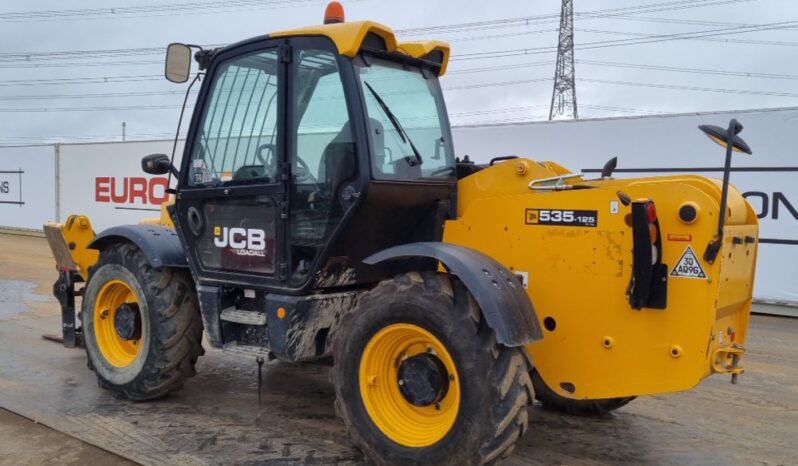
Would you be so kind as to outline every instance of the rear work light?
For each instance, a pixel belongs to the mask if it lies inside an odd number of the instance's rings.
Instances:
[[[656,207],[654,201],[649,199],[639,199],[632,202],[633,263],[632,274],[627,292],[630,304],[635,309],[648,308],[665,309],[667,301],[667,265],[661,263],[661,247],[660,230]]]
[[[653,224],[657,219],[657,213],[655,205],[653,201],[648,201],[645,205],[645,209],[648,221],[648,222]]]

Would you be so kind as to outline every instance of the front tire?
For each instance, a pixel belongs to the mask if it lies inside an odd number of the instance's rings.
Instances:
[[[624,406],[637,397],[625,397],[601,399],[573,400],[562,396],[553,391],[543,380],[537,371],[533,369],[532,378],[536,398],[542,405],[544,409],[555,411],[559,411],[578,416],[601,416],[609,413]]]
[[[131,243],[119,243],[102,250],[98,261],[91,269],[83,300],[81,315],[89,366],[96,374],[100,386],[132,400],[143,400],[157,398],[180,388],[185,378],[194,376],[196,360],[204,353],[201,343],[203,328],[192,278],[186,271],[168,268],[154,269],[140,249]]]
[[[336,341],[332,377],[336,393],[336,410],[344,422],[351,439],[372,464],[445,464],[450,465],[491,464],[510,454],[516,441],[526,430],[528,422],[527,407],[532,401],[532,385],[529,376],[529,364],[522,348],[509,348],[497,343],[493,331],[485,322],[474,299],[460,281],[445,274],[411,272],[380,283],[360,300],[356,309],[344,317]]]

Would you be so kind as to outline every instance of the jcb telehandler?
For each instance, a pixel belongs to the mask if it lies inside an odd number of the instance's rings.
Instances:
[[[169,174],[176,179],[173,201],[163,206],[160,219],[93,232],[89,219],[79,214],[45,227],[61,274],[54,290],[62,304],[65,345],[85,344],[89,363],[101,386],[135,401],[157,398],[181,387],[203,352],[203,328],[209,345],[287,361],[311,361],[332,356],[336,407],[353,441],[373,463],[487,464],[505,457],[528,426],[527,409],[535,397],[546,407],[576,413],[603,413],[624,405],[636,396],[689,389],[711,373],[739,374],[751,302],[758,232],[757,216],[736,189],[718,181],[692,175],[613,180],[611,162],[597,180],[572,172],[555,163],[502,156],[483,166],[456,158],[439,78],[446,70],[450,47],[442,41],[399,42],[389,27],[373,22],[344,22],[341,6],[333,1],[323,25],[277,32],[211,50],[174,43],[167,48],[166,78],[179,83],[189,80],[192,47],[201,85],[179,167],[162,153],[144,157],[142,167],[149,174]],[[728,147],[727,169],[732,149],[750,152],[734,123],[728,131],[709,126],[706,133]],[[75,295],[82,296],[79,330],[75,324]]]

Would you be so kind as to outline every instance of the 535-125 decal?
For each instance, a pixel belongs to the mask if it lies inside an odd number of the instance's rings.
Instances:
[[[567,226],[590,227],[596,227],[598,212],[595,210],[576,210],[554,209],[525,209],[525,223],[529,225],[552,225]]]

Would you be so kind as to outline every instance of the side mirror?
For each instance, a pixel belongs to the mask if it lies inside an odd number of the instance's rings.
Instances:
[[[148,174],[157,175],[167,174],[173,168],[169,158],[166,154],[151,154],[143,157],[141,164],[143,171]]]
[[[191,69],[191,50],[189,46],[179,43],[172,43],[167,48],[165,67],[165,78],[171,82],[178,83],[183,83],[187,81],[189,77]]]

